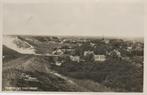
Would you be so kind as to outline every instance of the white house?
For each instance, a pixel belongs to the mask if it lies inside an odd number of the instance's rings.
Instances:
[[[94,54],[94,52],[92,51],[84,51],[84,56],[86,56],[90,54]]]
[[[104,43],[107,44],[111,41],[107,39],[104,39]]]
[[[55,62],[56,67],[57,66],[61,66],[63,64],[60,62]]]
[[[80,57],[78,56],[70,56],[70,60],[76,62],[80,62]]]
[[[52,54],[59,55],[61,55],[65,53],[60,49],[58,49],[54,51],[53,50]]]
[[[132,49],[131,45],[130,47],[127,47],[127,51],[131,51]]]
[[[97,61],[105,61],[106,60],[106,56],[104,55],[94,55],[94,60]]]

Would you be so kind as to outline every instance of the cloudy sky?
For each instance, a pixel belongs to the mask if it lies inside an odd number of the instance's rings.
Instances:
[[[51,2],[41,3],[9,3],[5,3],[4,6],[4,34],[22,34],[27,35],[25,34],[32,35],[68,35],[89,36],[110,36],[137,37],[143,37],[143,32],[144,32],[143,28],[144,14],[143,0],[74,0],[64,0],[60,1],[56,0],[48,0]]]

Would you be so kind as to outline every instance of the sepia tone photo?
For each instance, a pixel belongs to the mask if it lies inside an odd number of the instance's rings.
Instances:
[[[3,10],[3,26],[2,57],[2,91],[30,91],[63,92],[143,92],[144,51],[144,32],[143,28],[144,24],[144,15],[143,0],[71,0],[50,0],[46,3],[4,3]]]

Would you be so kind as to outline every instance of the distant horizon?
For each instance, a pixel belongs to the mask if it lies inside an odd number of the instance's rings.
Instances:
[[[90,36],[86,35],[41,35],[35,34],[37,35],[23,34],[3,34],[3,36],[40,36],[44,37],[42,36],[47,37],[53,36],[58,37],[82,37],[86,38],[84,37],[95,38],[97,37],[102,38],[108,38],[112,39],[110,38],[114,39],[112,38],[117,39],[140,39],[144,40],[144,36],[142,37],[133,37],[119,36],[104,36],[106,35],[98,36],[94,36],[88,35]]]
[[[133,35],[133,36],[132,35],[109,35],[109,34],[105,35],[104,34],[95,35],[97,34],[85,35],[85,34],[80,34],[80,33],[79,34],[64,34],[64,33],[60,33],[60,34],[47,34],[48,33],[45,34],[42,32],[42,35],[41,32],[40,33],[34,33],[33,31],[32,33],[27,33],[27,32],[26,33],[22,33],[20,34],[19,32],[18,33],[5,33],[3,32],[3,35],[30,35],[30,36],[82,36],[82,37],[85,37],[88,36],[88,37],[101,37],[101,36],[105,36],[105,37],[121,37],[122,38],[123,37],[123,38],[144,38],[144,35],[143,36],[138,36],[136,35],[136,36]],[[143,34],[144,34],[144,33]]]

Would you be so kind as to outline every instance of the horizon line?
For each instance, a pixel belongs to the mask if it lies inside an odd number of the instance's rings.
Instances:
[[[101,34],[103,35],[96,35],[98,36],[94,35],[68,35],[64,34],[66,35],[62,34],[64,35],[58,34],[48,34],[50,35],[46,34],[48,35],[42,34],[34,34],[36,35],[32,34],[3,34],[4,36],[7,35],[16,35],[29,36],[72,36],[77,37],[75,36],[80,37],[111,37],[120,38],[118,37],[123,38],[144,38],[144,36],[113,36],[107,35]]]

